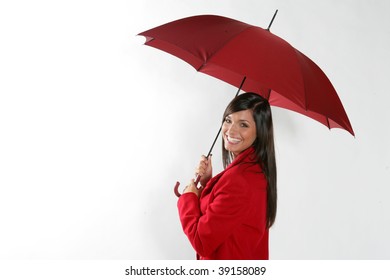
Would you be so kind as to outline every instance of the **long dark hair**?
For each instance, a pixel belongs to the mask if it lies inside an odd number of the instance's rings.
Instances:
[[[257,136],[253,146],[255,150],[255,160],[261,167],[267,179],[268,186],[267,191],[267,227],[270,228],[274,223],[276,217],[277,203],[277,172],[275,156],[274,138],[272,116],[271,109],[268,100],[257,94],[249,92],[238,96],[230,102],[225,111],[223,117],[223,122],[228,115],[240,111],[249,109],[253,111],[253,117],[256,124],[256,130]],[[225,168],[232,162],[233,158],[232,154],[224,148],[224,144],[222,144],[222,150],[223,164]]]

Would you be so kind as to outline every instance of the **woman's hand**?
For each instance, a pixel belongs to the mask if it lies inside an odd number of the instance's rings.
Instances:
[[[199,198],[201,193],[203,189],[203,187],[202,185],[199,189],[195,186],[194,179],[192,179],[189,184],[189,185],[186,186],[183,191],[183,195],[185,193],[191,192],[195,193],[198,197]]]
[[[200,181],[200,185],[205,186],[212,176],[212,163],[211,158],[212,158],[211,154],[207,159],[203,154],[200,161],[200,162],[198,166],[195,171],[195,175],[201,177]]]
[[[195,171],[195,175],[201,177],[200,181],[201,187],[197,188],[195,185],[194,179],[192,179],[188,185],[187,185],[183,191],[183,195],[185,193],[192,192],[196,194],[199,198],[204,187],[212,176],[212,168],[211,157],[210,155],[208,159],[204,156],[202,156],[198,166]]]

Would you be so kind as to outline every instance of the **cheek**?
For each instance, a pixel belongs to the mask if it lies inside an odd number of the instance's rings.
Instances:
[[[254,131],[250,131],[247,136],[247,138],[251,143],[252,144],[253,144],[257,137],[255,129]]]
[[[221,133],[222,131],[222,135],[223,135],[227,132],[228,128],[228,126],[224,123],[222,126]]]

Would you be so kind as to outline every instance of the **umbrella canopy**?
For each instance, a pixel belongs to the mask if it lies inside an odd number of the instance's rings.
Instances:
[[[246,80],[242,88],[246,92],[255,92],[268,99],[271,105],[280,107],[295,111],[316,120],[330,128],[342,128],[354,135],[352,127],[341,102],[333,86],[325,74],[313,61],[279,37],[273,34],[268,30],[225,17],[213,15],[201,15],[181,19],[165,24],[138,34],[146,37],[146,45],[160,49],[180,58],[190,64],[198,71],[215,77],[237,87],[238,87],[245,76]]]

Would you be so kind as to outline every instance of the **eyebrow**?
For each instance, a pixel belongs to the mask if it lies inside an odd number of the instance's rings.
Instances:
[[[237,121],[242,122],[244,122],[251,123],[251,121],[245,119],[241,119]],[[232,116],[228,115],[225,117],[231,119],[231,117]]]
[[[245,120],[239,120],[239,122],[248,125],[246,126],[251,126],[255,123]]]

